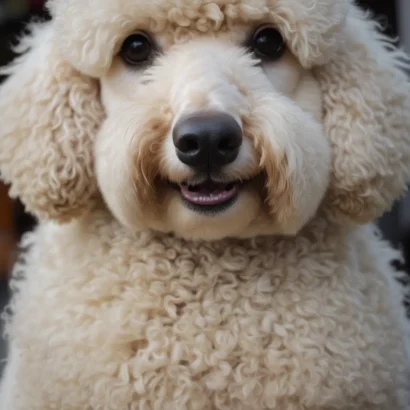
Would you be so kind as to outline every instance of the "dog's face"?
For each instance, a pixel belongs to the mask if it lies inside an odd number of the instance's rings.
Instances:
[[[103,198],[114,216],[132,230],[153,229],[185,237],[211,240],[226,237],[249,237],[265,234],[295,234],[319,212],[334,223],[368,223],[385,211],[403,191],[410,178],[410,150],[409,135],[410,86],[403,71],[403,56],[376,30],[376,26],[349,0],[48,0],[53,22],[36,26],[18,47],[27,52],[4,72],[12,75],[0,90],[0,168],[3,178],[12,185],[11,194],[20,197],[28,209],[41,218],[67,222],[82,215]]]
[[[263,15],[226,21],[224,5],[214,5],[213,13],[220,13],[221,27],[216,27],[205,21],[200,29],[183,29],[184,25],[194,26],[200,23],[198,16],[192,22],[188,18],[172,25],[156,21],[167,28],[159,30],[145,25],[137,26],[122,38],[115,50],[110,67],[100,78],[102,100],[107,117],[97,137],[95,155],[98,183],[105,200],[116,217],[130,228],[147,227],[191,238],[216,239],[228,236],[251,236],[261,234],[294,234],[314,215],[327,188],[330,170],[330,150],[322,129],[322,104],[319,86],[311,71],[304,68],[290,51],[275,24]],[[145,16],[142,21],[155,21],[155,9]]]

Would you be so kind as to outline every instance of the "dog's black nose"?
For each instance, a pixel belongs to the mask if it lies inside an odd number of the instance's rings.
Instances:
[[[242,131],[240,126],[236,120],[231,116],[225,113],[211,112],[203,112],[189,115],[182,118],[175,126],[173,132],[173,139],[176,149],[177,155],[181,162],[192,167],[207,170],[218,168],[231,163],[237,158],[242,141]]]

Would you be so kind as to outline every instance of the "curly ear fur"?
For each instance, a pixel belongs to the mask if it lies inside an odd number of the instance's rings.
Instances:
[[[333,149],[333,174],[325,205],[330,214],[338,220],[360,223],[367,223],[381,215],[403,193],[410,178],[410,85],[403,70],[406,57],[392,45],[391,41],[379,32],[377,23],[370,20],[366,14],[352,6],[347,21],[345,34],[338,53],[329,63],[317,70],[317,74],[323,93],[325,129]]]
[[[1,71],[10,76],[0,91],[0,109],[2,121],[0,132],[0,167],[2,178],[11,185],[11,197],[20,197],[28,211],[43,219],[53,219],[63,222],[77,216],[89,207],[97,190],[93,167],[93,141],[104,115],[99,96],[98,82],[75,71],[59,54],[53,43],[53,23],[46,23],[31,27],[31,33],[23,38],[17,50],[23,54],[13,64]]]

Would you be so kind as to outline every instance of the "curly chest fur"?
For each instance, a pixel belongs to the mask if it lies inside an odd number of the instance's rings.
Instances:
[[[358,238],[355,245],[362,248],[361,258],[335,234],[323,241],[324,231],[312,232],[295,240],[258,239],[251,241],[232,241],[214,244],[189,244],[171,237],[146,234],[131,236],[112,226],[96,224],[85,228],[74,225],[68,228],[42,227],[32,239],[34,244],[28,256],[27,278],[20,286],[22,297],[16,296],[14,304],[15,315],[9,326],[12,338],[17,341],[24,366],[18,369],[20,386],[32,400],[46,408],[76,409],[80,408],[131,409],[296,409],[349,408],[362,404],[366,408],[390,408],[376,403],[392,403],[399,399],[392,386],[404,383],[405,361],[400,327],[391,304],[388,279],[372,266],[371,255]],[[381,253],[388,258],[387,250],[379,244]],[[77,239],[77,245],[72,243],[73,234]]]

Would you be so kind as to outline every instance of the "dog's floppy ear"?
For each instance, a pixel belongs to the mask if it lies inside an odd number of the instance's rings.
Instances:
[[[367,223],[380,216],[403,193],[410,178],[410,88],[405,71],[404,55],[394,47],[390,41],[378,31],[378,25],[369,19],[368,15],[351,5],[339,51],[329,63],[316,70],[323,94],[325,131],[330,140],[333,151],[333,172],[325,207],[339,221],[358,223]]]
[[[30,32],[21,41],[16,50],[22,55],[10,66],[1,71],[10,76],[0,90],[0,169],[2,178],[11,185],[10,193],[12,197],[20,197],[27,209],[41,219],[51,219],[63,222],[79,215],[90,206],[97,191],[93,165],[93,141],[104,115],[99,96],[98,82],[77,72],[58,52],[58,44],[53,44],[54,30],[53,23],[44,23],[30,27]]]

